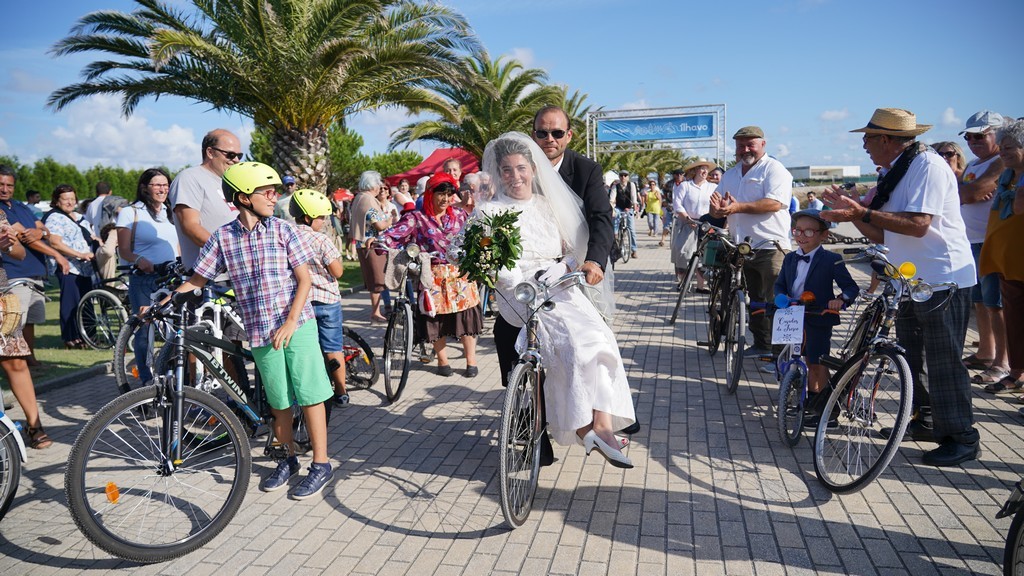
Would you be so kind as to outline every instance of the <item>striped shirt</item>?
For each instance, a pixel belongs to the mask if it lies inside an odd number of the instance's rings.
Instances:
[[[337,280],[327,269],[327,265],[336,260],[341,261],[340,252],[325,234],[314,231],[311,227],[303,225],[295,225],[301,239],[313,254],[309,269],[312,280],[312,286],[308,298],[310,302],[332,304],[340,302],[340,293]]]
[[[202,248],[196,261],[195,272],[209,280],[226,271],[236,293],[238,307],[252,347],[262,347],[271,343],[273,333],[285,323],[297,286],[293,269],[310,261],[314,256],[311,250],[303,243],[294,227],[277,218],[271,217],[258,222],[250,232],[236,219],[218,228]],[[299,326],[314,316],[308,297],[298,321]]]

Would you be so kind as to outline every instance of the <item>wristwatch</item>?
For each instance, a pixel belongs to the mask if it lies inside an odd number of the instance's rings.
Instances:
[[[864,215],[861,219],[861,222],[866,223],[870,223],[871,221],[872,210],[870,208],[868,209],[867,209]]]

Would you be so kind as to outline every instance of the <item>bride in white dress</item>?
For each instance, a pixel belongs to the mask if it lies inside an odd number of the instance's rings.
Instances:
[[[540,316],[540,339],[545,368],[544,392],[549,433],[558,444],[582,443],[589,453],[595,447],[616,467],[632,467],[631,461],[617,449],[621,442],[613,433],[635,422],[635,414],[625,372],[615,337],[591,300],[578,289],[571,289],[554,296],[555,307]],[[549,281],[577,268],[584,260],[588,236],[579,197],[567,187],[535,143],[523,133],[507,133],[488,144],[484,152],[483,171],[490,173],[496,188],[494,197],[477,208],[484,215],[512,210],[521,212],[518,220],[524,252],[513,269],[499,271],[495,287],[500,296],[499,315],[517,329],[525,324],[526,308],[512,297],[514,286],[525,280],[533,281],[538,271]],[[613,296],[596,299],[601,306]]]

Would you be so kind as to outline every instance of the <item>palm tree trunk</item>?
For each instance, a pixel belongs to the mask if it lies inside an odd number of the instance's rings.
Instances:
[[[292,174],[296,179],[297,188],[308,188],[324,192],[327,185],[329,165],[327,131],[323,125],[317,125],[307,131],[281,128],[274,130],[272,138],[273,159],[275,167],[283,177],[284,173]]]

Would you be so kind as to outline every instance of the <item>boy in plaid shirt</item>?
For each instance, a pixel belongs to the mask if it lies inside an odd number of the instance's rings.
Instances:
[[[268,402],[274,415],[273,430],[278,440],[287,447],[289,455],[260,485],[261,490],[271,492],[287,486],[289,478],[300,471],[292,440],[292,404],[297,403],[303,411],[313,450],[313,462],[306,477],[289,493],[290,498],[302,500],[318,494],[334,474],[327,457],[326,415],[324,404],[333,394],[323,362],[308,362],[310,356],[320,356],[316,324],[308,298],[311,282],[308,262],[315,257],[291,225],[272,216],[281,179],[271,167],[257,162],[244,162],[230,166],[221,179],[225,200],[238,207],[238,218],[217,229],[200,251],[193,276],[177,290],[183,292],[203,287],[207,281],[226,271],[232,283],[257,367],[261,373]]]

